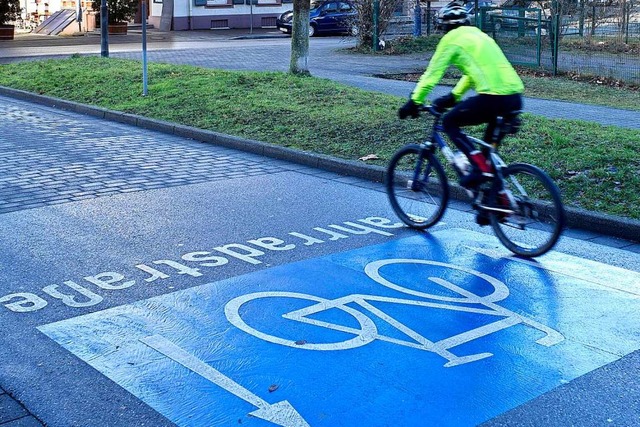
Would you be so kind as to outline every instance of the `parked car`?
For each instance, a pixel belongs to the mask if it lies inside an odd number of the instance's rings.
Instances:
[[[357,13],[351,2],[346,1],[326,0],[323,1],[311,0],[310,13],[309,38],[318,34],[339,33],[344,33],[352,35],[357,35],[358,31],[357,20]],[[291,34],[292,26],[293,11],[291,10],[280,15],[276,21],[276,27],[284,33]]]
[[[488,9],[496,7],[494,3],[490,1],[478,1],[478,8],[476,11],[475,3],[474,1],[468,2],[463,5],[467,11],[471,25],[476,25],[476,19],[480,19],[481,9]]]
[[[492,15],[490,18],[490,23],[495,31],[499,31],[502,28],[517,28],[521,27],[526,28],[536,27],[538,14],[537,12],[531,9],[526,9],[522,12],[523,9],[498,9],[488,13]]]
[[[464,6],[467,11],[470,15],[476,13],[475,10],[475,1],[472,1],[465,3]],[[495,7],[496,5],[491,1],[478,1],[478,11],[482,8],[486,8]]]

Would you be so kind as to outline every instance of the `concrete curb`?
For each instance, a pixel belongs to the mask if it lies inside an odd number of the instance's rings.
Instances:
[[[289,38],[292,36],[284,34],[262,34],[250,35],[252,34],[247,35],[231,37],[232,40],[238,40],[257,39],[261,39],[282,38]]]
[[[183,137],[291,162],[372,181],[383,183],[387,169],[380,166],[374,166],[315,153],[311,153],[254,140],[246,139],[220,133],[125,113],[37,94],[21,90],[0,86],[0,95],[11,97],[51,107],[83,114]],[[640,242],[640,221],[632,219],[575,208],[567,207],[567,226],[628,240]],[[456,199],[468,201],[468,195],[455,185],[451,196]]]

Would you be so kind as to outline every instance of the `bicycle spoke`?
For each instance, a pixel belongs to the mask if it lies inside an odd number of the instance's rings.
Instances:
[[[514,213],[509,215],[497,213],[491,214],[491,222],[497,236],[507,248],[518,255],[530,257],[542,255],[553,247],[559,238],[565,223],[564,210],[561,201],[559,191],[551,179],[541,170],[530,165],[522,164],[516,164],[508,167],[505,171],[504,189],[512,194],[516,206],[512,206]],[[495,195],[494,200],[499,196]]]
[[[411,227],[421,229],[427,228],[438,222],[445,210],[448,199],[448,185],[442,167],[433,156],[423,156],[423,150],[417,146],[408,146],[400,150],[391,161],[388,170],[386,180],[387,191],[391,205],[398,216],[403,222]]]

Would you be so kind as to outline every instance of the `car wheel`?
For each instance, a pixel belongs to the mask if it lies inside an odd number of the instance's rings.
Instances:
[[[309,25],[308,35],[309,37],[313,37],[316,33],[316,29],[314,25]]]
[[[352,25],[349,31],[349,34],[352,36],[358,36],[359,32],[359,27],[356,25]]]
[[[500,28],[501,30],[502,25],[501,21],[496,21],[494,25],[494,31],[500,31]]]

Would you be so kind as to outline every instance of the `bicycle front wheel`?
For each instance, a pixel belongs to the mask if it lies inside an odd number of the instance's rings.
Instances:
[[[400,149],[390,161],[385,179],[386,188],[390,203],[397,216],[410,227],[418,229],[425,229],[437,223],[444,214],[449,198],[449,188],[447,179],[442,166],[433,153],[417,145],[409,145]]]
[[[507,214],[496,212],[490,212],[490,218],[491,224],[496,235],[506,248],[518,255],[526,257],[536,257],[548,252],[557,242],[565,225],[565,213],[559,189],[550,177],[543,170],[528,164],[518,163],[507,166],[503,171],[504,194],[508,195],[513,213]],[[491,198],[493,206],[505,206],[507,197],[498,193],[499,189],[495,188]]]

